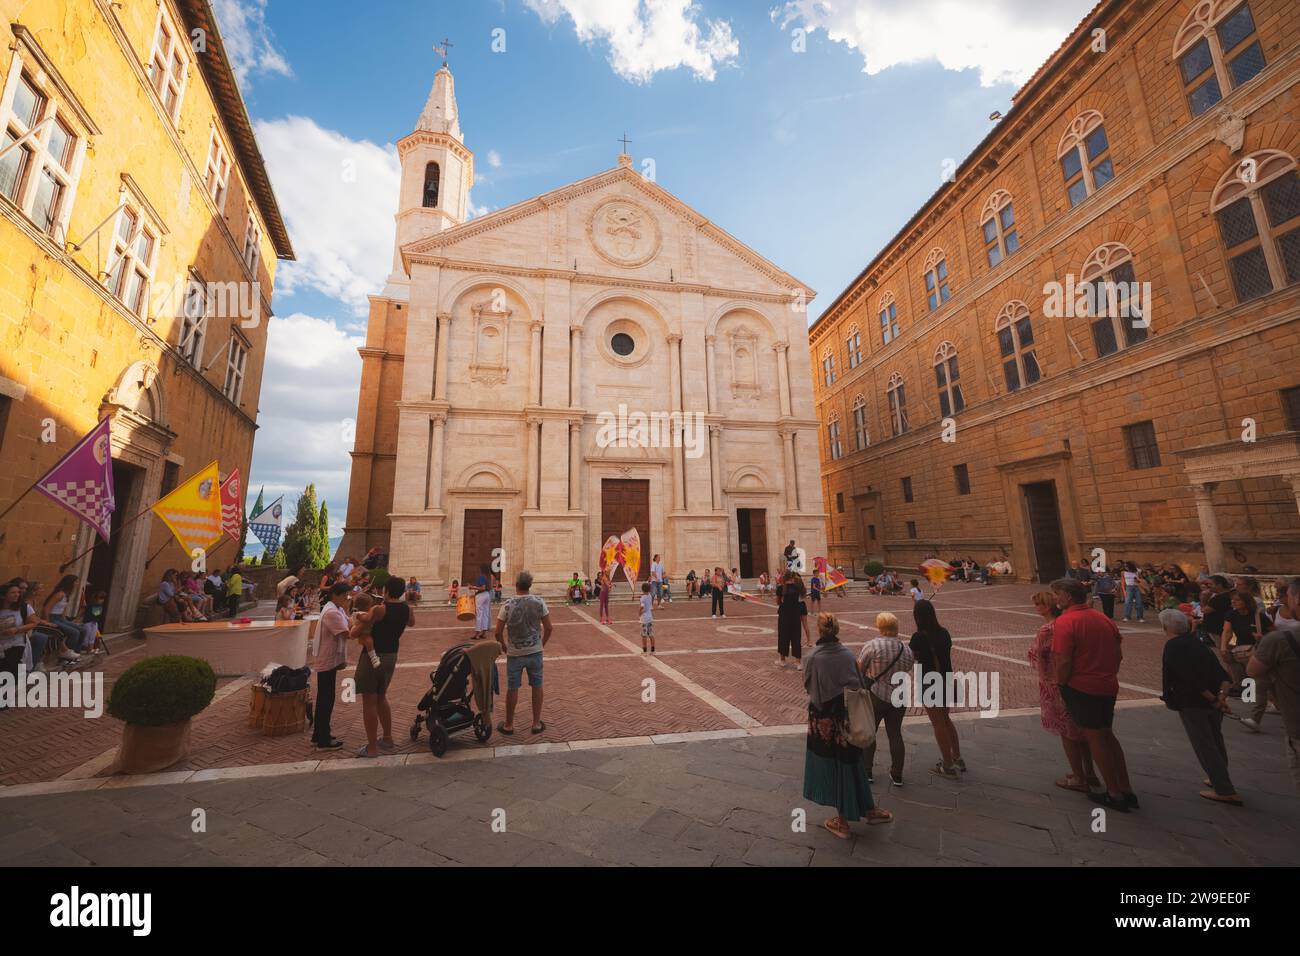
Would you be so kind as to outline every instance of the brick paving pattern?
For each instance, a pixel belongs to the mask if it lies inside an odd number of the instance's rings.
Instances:
[[[775,667],[775,607],[757,602],[728,601],[726,620],[710,620],[706,601],[679,599],[655,612],[658,659],[681,678],[670,677],[609,633],[640,647],[635,605],[625,601],[614,604],[615,625],[608,630],[595,624],[598,609],[551,603],[555,634],[546,651],[545,734],[527,733],[528,688],[521,693],[521,731],[508,740],[495,733],[488,746],[523,745],[728,729],[741,726],[727,706],[767,728],[802,723],[807,705],[800,672]],[[1028,599],[1034,587],[1013,585],[986,587],[949,582],[934,600],[955,640],[954,665],[960,669],[999,672],[1001,710],[1037,707],[1036,677],[1024,658],[1039,621]],[[54,710],[0,711],[0,730],[7,744],[0,755],[0,784],[7,786],[101,773],[120,738],[120,723],[110,717],[87,721],[78,713]],[[349,760],[363,738],[359,704],[339,701],[333,719],[334,734],[353,746],[342,751],[320,753],[311,748],[307,734],[268,738],[245,726],[249,694],[245,681],[222,680],[218,691],[230,690],[194,721],[192,753],[177,771],[320,760]],[[471,632],[448,607],[427,605],[416,609],[418,624],[403,637],[398,669],[389,695],[400,753],[427,753],[427,733],[412,744],[406,734],[439,656],[449,647],[467,640]],[[1141,699],[1158,686],[1162,638],[1157,627],[1124,625],[1123,699]],[[875,635],[870,626],[880,609],[898,614],[904,634],[910,633],[910,599],[857,593],[844,598],[826,597],[822,608],[842,616],[841,638],[854,647]],[[92,667],[104,672],[106,695],[119,673],[143,656],[142,645],[132,640]],[[481,748],[469,733],[452,739],[451,749]],[[655,701],[642,701],[643,680],[654,679]],[[680,683],[688,680],[723,705],[723,709]],[[504,717],[504,701],[497,699],[494,721]],[[498,663],[504,686],[504,661]]]

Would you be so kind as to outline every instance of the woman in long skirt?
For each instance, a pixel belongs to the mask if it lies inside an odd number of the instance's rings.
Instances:
[[[490,566],[483,563],[480,567],[480,574],[473,588],[475,599],[475,640],[485,638],[491,629],[492,572]]]
[[[843,697],[844,689],[862,686],[854,654],[838,640],[839,625],[834,615],[825,613],[818,615],[819,640],[804,665],[804,683],[809,696],[803,797],[819,804],[836,808],[837,815],[824,822],[825,829],[845,840],[850,834],[849,823],[865,818],[869,825],[892,821],[892,813],[874,805],[862,750],[848,742],[848,716]]]

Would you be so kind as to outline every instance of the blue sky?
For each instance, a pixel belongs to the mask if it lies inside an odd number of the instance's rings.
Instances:
[[[476,153],[475,212],[495,210],[614,166],[625,130],[638,166],[652,158],[658,182],[745,243],[818,290],[808,316],[813,320],[940,184],[945,160],[960,161],[991,128],[989,113],[1008,110],[1011,96],[1093,5],[1080,0],[566,0],[316,0],[213,0],[300,261],[280,267],[250,487],[285,496],[290,509],[307,480],[329,501],[334,534],[343,528],[349,467],[346,420],[355,415],[367,294],[379,290],[390,264],[398,166],[392,144],[412,129],[440,61],[431,48],[444,36],[452,38],[451,60],[466,145]]]

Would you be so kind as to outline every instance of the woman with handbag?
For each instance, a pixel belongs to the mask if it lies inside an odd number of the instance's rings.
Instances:
[[[849,823],[865,818],[868,824],[886,823],[894,819],[891,812],[875,806],[866,772],[862,748],[850,742],[850,736],[871,735],[870,718],[855,705],[856,717],[851,728],[845,690],[870,698],[869,692],[864,690],[854,654],[838,640],[839,626],[834,614],[824,613],[818,616],[819,641],[804,663],[804,685],[809,696],[803,797],[821,805],[835,807],[837,814],[823,823],[827,831],[844,840],[850,835]]]
[[[1231,593],[1231,608],[1226,616],[1219,642],[1219,656],[1231,676],[1236,687],[1241,687],[1249,660],[1258,641],[1272,626],[1253,596],[1240,590]],[[1257,725],[1267,704],[1267,698],[1265,694],[1262,709],[1257,701],[1255,706],[1259,713],[1252,715]]]

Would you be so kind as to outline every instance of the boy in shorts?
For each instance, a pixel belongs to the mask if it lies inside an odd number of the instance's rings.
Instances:
[[[647,582],[643,582],[641,587],[642,593],[640,600],[640,607],[641,611],[640,618],[643,653],[647,652],[647,641],[649,645],[649,653],[655,653],[653,630],[653,600],[651,584]]]

